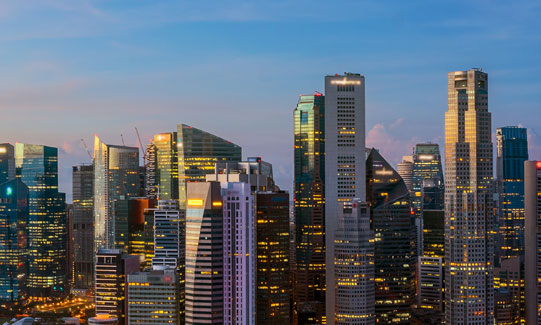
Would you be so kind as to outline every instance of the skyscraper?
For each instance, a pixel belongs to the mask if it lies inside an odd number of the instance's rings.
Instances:
[[[413,156],[409,155],[411,156],[403,156],[402,161],[401,163],[398,163],[397,167],[397,171],[404,181],[405,184],[409,192],[412,188],[412,184],[413,162]]]
[[[151,139],[151,142],[147,145],[145,153],[146,157],[146,165],[144,166],[145,170],[145,179],[144,181],[145,185],[144,190],[145,188],[145,196],[151,198],[156,198],[158,189],[157,188],[157,175],[156,169],[157,165],[156,156],[156,150],[157,152],[156,146]]]
[[[16,143],[16,165],[17,175],[24,184],[28,186],[29,194],[28,245],[28,276],[27,285],[29,297],[37,299],[48,299],[52,296],[62,296],[67,294],[67,219],[64,193],[58,193],[58,148],[36,145]]]
[[[255,323],[255,262],[256,258],[255,243],[255,235],[254,198],[248,183],[222,183],[223,213],[223,277],[224,299],[224,324],[250,325]],[[213,202],[218,206],[220,202]]]
[[[174,270],[153,270],[148,272],[135,272],[127,275],[126,287],[127,287],[126,293],[127,309],[126,315],[127,319],[126,324],[144,324],[148,325],[161,324],[181,324],[180,316],[179,293],[180,295],[178,273]]]
[[[343,75],[325,76],[325,191],[325,204],[326,286],[329,290],[326,295],[326,318],[327,324],[334,325],[335,305],[335,296],[332,290],[335,286],[334,261],[334,236],[336,232],[338,223],[338,208],[340,203],[356,198],[364,201],[366,196],[365,187],[365,163],[366,159],[365,152],[365,77],[359,74],[347,73]]]
[[[15,178],[16,177],[15,162],[15,152],[14,148],[11,144],[7,143],[2,143],[4,144],[0,144],[0,184],[6,182]]]
[[[440,153],[438,144],[429,144],[416,144],[415,151],[413,157],[413,162],[411,180],[412,204],[417,217],[421,219],[421,211],[425,202],[434,205],[428,209],[439,209],[443,210],[444,180]],[[425,194],[423,190],[427,184],[425,184],[426,181],[430,182],[431,194],[427,193]]]
[[[541,268],[539,264],[541,257],[541,222],[540,218],[541,210],[541,161],[526,161],[524,164],[524,192],[525,214],[525,302],[526,324],[541,324],[541,283],[540,278]]]
[[[324,203],[325,157],[325,106],[324,96],[318,93],[314,95],[300,96],[298,104],[294,112],[294,184],[295,251],[294,300],[297,320],[299,324],[322,322],[325,315],[325,207]]]
[[[178,199],[178,176],[178,157],[177,136],[177,132],[172,132],[168,133],[162,133],[154,135],[154,143],[156,150],[155,152],[156,166],[155,170],[159,196],[159,200],[167,200]]]
[[[289,234],[289,194],[285,191],[263,191],[256,193],[256,220],[257,224],[256,241],[256,287],[256,313],[257,319],[256,324],[260,325],[269,324],[290,324],[290,303],[291,295],[290,291]]]
[[[415,218],[412,212],[409,192],[402,178],[380,154],[376,149],[371,149],[366,162],[367,170],[367,201],[370,202],[372,226],[374,230],[374,245],[376,322],[381,323],[409,323],[411,315],[411,306],[414,300],[415,288],[415,265],[416,261],[415,246]]]
[[[139,256],[134,256],[123,254],[119,249],[99,249],[96,254],[95,291],[95,306],[96,315],[103,314],[117,317],[121,325],[125,324],[125,314],[126,310],[125,301],[125,293],[126,277],[129,273],[138,272],[140,267]]]
[[[95,135],[94,152],[94,219],[95,249],[105,247],[112,248],[114,244],[113,202],[118,199],[130,197],[139,195],[140,184],[139,181],[139,152],[138,148],[112,145],[105,144]]]
[[[14,303],[26,296],[26,287],[28,256],[27,226],[29,217],[29,208],[28,210],[29,196],[28,187],[19,179],[11,179],[0,184],[0,301],[3,303]],[[0,175],[3,167],[6,167],[0,165]]]
[[[94,274],[94,254],[93,199],[93,183],[94,177],[92,165],[81,165],[77,166],[73,166],[72,173],[73,207],[73,227],[74,249],[74,287],[80,289],[89,289],[93,288]]]
[[[493,175],[491,131],[491,114],[488,110],[488,75],[479,69],[474,69],[467,71],[449,72],[448,77],[448,99],[449,107],[445,115],[445,259],[446,266],[445,271],[446,322],[450,324],[492,324],[494,319],[493,262],[493,195],[491,190]]]
[[[188,183],[187,190],[186,213],[186,250],[185,311],[186,324],[223,324],[224,318],[223,258],[223,206],[220,183],[215,182]]]
[[[337,325],[364,324],[375,324],[375,294],[374,244],[374,235],[370,219],[370,208],[368,203],[355,199],[350,202],[344,202],[340,213],[338,229],[335,238],[335,266],[336,282],[335,295],[336,299],[335,316],[335,321]]]
[[[229,161],[241,161],[242,152],[241,147],[229,141],[199,129],[183,124],[179,124],[177,132],[178,164],[178,170],[179,200],[180,208],[185,208],[186,194],[186,184],[192,182],[204,182],[207,174],[213,174],[216,162]]]

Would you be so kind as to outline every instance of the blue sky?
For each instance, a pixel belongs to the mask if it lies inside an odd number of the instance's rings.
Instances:
[[[280,1],[168,1],[0,0],[0,107],[2,114],[0,141],[43,144],[60,147],[60,189],[71,195],[71,165],[90,161],[80,142],[81,137],[91,146],[94,132],[109,143],[120,144],[122,133],[127,145],[136,145],[135,125],[140,129],[145,145],[154,133],[172,131],[178,123],[185,123],[209,131],[241,145],[245,156],[259,155],[273,164],[278,184],[285,189],[292,189],[292,112],[300,94],[323,90],[323,75],[347,71],[366,74],[367,144],[378,148],[393,165],[418,142],[430,141],[442,144],[444,112],[447,108],[447,72],[478,67],[489,73],[490,92],[489,109],[493,114],[493,128],[521,124],[530,130],[530,159],[541,158],[541,17],[541,4],[536,1]]]

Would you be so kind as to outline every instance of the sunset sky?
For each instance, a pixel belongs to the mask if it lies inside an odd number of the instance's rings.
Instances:
[[[185,123],[233,141],[243,147],[243,156],[260,156],[272,163],[278,185],[290,191],[292,186],[293,148],[292,113],[299,95],[323,90],[323,77],[328,74],[354,72],[366,75],[367,146],[377,147],[391,163],[396,164],[418,142],[443,142],[443,119],[447,106],[447,72],[480,67],[489,74],[489,109],[492,113],[493,134],[498,126],[517,125],[527,126],[530,137],[530,159],[541,159],[541,19],[541,4],[537,1],[257,1],[146,1],[0,0],[0,108],[2,112],[0,142],[44,144],[60,148],[60,190],[66,192],[71,202],[71,165],[91,162],[79,140],[84,138],[91,151],[95,132],[107,143],[122,144],[121,133],[127,145],[138,145],[134,127],[139,129],[145,146],[153,134],[176,130],[176,123]]]

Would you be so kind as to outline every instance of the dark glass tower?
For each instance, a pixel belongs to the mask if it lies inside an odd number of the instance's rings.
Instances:
[[[93,165],[80,165],[78,166],[73,166],[72,173],[73,203],[73,229],[74,251],[74,282],[75,288],[82,289],[89,289],[93,288],[93,280],[94,276],[93,267],[93,258],[94,254],[93,245],[94,238],[93,225]]]
[[[317,93],[313,95],[300,96],[298,104],[294,112],[294,177],[295,182],[294,203],[296,254],[296,262],[294,292],[294,301],[296,305],[296,315],[299,324],[312,323],[321,323],[325,314],[325,220],[324,189],[325,167],[324,96]]]
[[[375,285],[376,319],[377,323],[409,323],[411,315],[411,306],[413,302],[415,291],[415,222],[408,189],[400,176],[380,154],[376,149],[370,149],[366,164],[367,178],[367,200],[371,206],[371,215],[375,236],[375,251],[374,255],[375,271]]]
[[[179,124],[177,132],[178,162],[178,183],[179,205],[181,209],[185,209],[186,193],[186,184],[192,182],[204,182],[207,174],[214,173],[215,163],[225,161],[241,161],[241,147],[229,141],[199,129],[183,124]],[[173,177],[176,171],[171,171]]]
[[[2,143],[4,144],[0,144],[0,184],[6,182],[15,178],[15,155],[14,148],[11,144],[7,143]]]
[[[29,214],[28,205],[28,187],[19,179],[13,179],[0,184],[0,301],[13,303],[25,297],[26,293],[25,285],[27,274],[27,251],[28,247],[27,234],[27,226]]]
[[[47,299],[52,296],[62,296],[67,294],[67,220],[64,193],[58,193],[58,152],[57,148],[38,145],[16,143],[16,162],[17,176],[29,188],[28,257],[29,264],[27,285],[29,297]]]

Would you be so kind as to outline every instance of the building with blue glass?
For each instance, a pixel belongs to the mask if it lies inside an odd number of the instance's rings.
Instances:
[[[28,204],[28,187],[19,179],[12,179],[0,184],[0,301],[11,303],[15,302],[26,297],[25,283],[27,275],[27,242],[27,224],[29,215]]]
[[[65,193],[58,193],[58,148],[37,145],[17,143],[15,149],[15,162],[17,177],[28,187],[29,193],[28,207],[29,215],[27,227],[28,245],[28,267],[27,288],[30,299],[45,300],[55,296],[62,296],[67,293],[67,219],[65,201]]]

